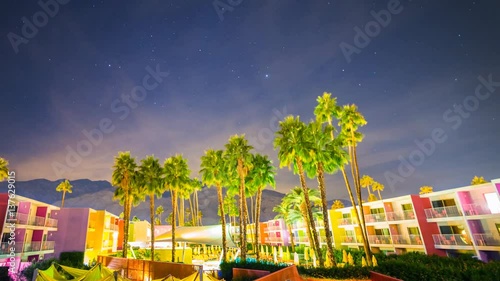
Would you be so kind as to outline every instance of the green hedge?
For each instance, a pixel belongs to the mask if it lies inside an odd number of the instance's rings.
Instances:
[[[74,251],[76,252],[61,252],[59,258],[60,261],[64,262],[64,265],[67,265],[73,267],[78,267],[83,265],[84,259],[84,252],[78,252]]]

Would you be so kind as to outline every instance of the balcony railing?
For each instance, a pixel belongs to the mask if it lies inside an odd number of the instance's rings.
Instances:
[[[343,219],[339,219],[338,222],[339,225],[351,225],[355,224],[351,218],[341,218]]]
[[[279,225],[272,225],[270,226],[269,227],[268,225],[267,230],[271,231],[278,230],[282,230],[282,227]]]
[[[41,250],[44,251],[50,250],[54,250],[55,242],[53,241],[46,241],[42,243],[42,245]]]
[[[4,255],[6,254],[10,254],[12,249],[10,248],[14,248],[14,253],[21,253],[22,251],[23,244],[20,242],[16,242],[15,245],[9,245],[9,242],[4,242],[0,243],[0,254]]]
[[[472,245],[470,238],[466,235],[454,234],[434,234],[433,236],[434,244],[437,245],[454,245],[465,246]]]
[[[309,243],[309,238],[307,237],[294,237],[294,242],[297,243]]]
[[[392,244],[392,241],[391,236],[387,235],[368,235],[368,239],[371,244]]]
[[[56,219],[51,218],[47,218],[45,222],[45,226],[50,227],[56,228],[58,224],[58,220]]]
[[[342,236],[341,239],[342,239],[342,243],[358,243],[356,237],[354,236]]]
[[[465,204],[463,207],[464,211],[466,216],[481,215],[492,214],[489,208],[488,207],[477,204]]]
[[[365,215],[365,221],[366,223],[381,222],[385,222],[386,220],[385,214],[379,213],[381,214],[371,214]]]
[[[496,236],[495,236],[491,234],[487,234],[483,233],[484,234],[473,234],[473,237],[475,241],[478,246],[500,246],[500,240],[497,239]]]
[[[407,211],[399,212],[387,212],[387,221],[391,221],[410,220],[415,219],[415,215],[413,211],[414,210],[405,210]]]
[[[435,208],[425,209],[425,212],[427,219],[438,218],[450,217],[454,217],[461,216],[462,215],[460,211],[458,210],[457,206],[450,206],[446,207],[441,207]]]
[[[420,237],[420,235],[408,235],[410,236],[402,235],[392,235],[392,241],[394,244],[401,245],[422,245],[422,241]]]

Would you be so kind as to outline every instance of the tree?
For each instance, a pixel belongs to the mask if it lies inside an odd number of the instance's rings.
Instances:
[[[255,235],[254,240],[255,248],[258,249],[259,247],[259,228],[261,207],[262,195],[263,189],[268,185],[275,188],[275,168],[272,164],[272,161],[266,156],[259,154],[254,154],[252,161],[252,169],[249,174],[249,181],[250,185],[256,187],[257,190],[255,208]],[[256,249],[256,258],[258,262],[260,259],[260,252]]]
[[[335,200],[332,205],[331,209],[334,210],[344,208],[344,206],[343,202],[339,200]]]
[[[161,225],[161,219],[163,212],[164,214],[164,210],[163,205],[162,207],[161,205],[157,207],[155,213],[157,217],[159,223],[157,224],[160,225]]]
[[[8,166],[9,164],[7,160],[1,157],[0,158],[0,182],[1,182],[6,179],[7,179],[9,174],[9,170]]]
[[[140,177],[141,175],[142,186],[144,189],[144,193],[148,195],[150,203],[149,209],[150,213],[151,243],[151,260],[154,261],[155,251],[154,247],[155,239],[154,229],[155,221],[155,205],[154,200],[155,196],[161,198],[165,190],[161,177],[162,171],[160,164],[158,159],[151,155],[142,160],[139,169]]]
[[[421,188],[420,186],[420,190],[419,194],[423,194],[432,193],[433,191],[433,187],[429,186],[422,186]]]
[[[483,184],[488,182],[484,179],[484,177],[480,176],[482,177],[475,176],[474,177],[471,181],[471,185],[478,185]],[[0,175],[0,179],[1,181],[1,177]]]
[[[313,217],[311,206],[308,193],[308,188],[306,184],[304,170],[304,164],[309,162],[310,158],[307,141],[305,135],[306,125],[302,122],[301,122],[299,117],[287,116],[284,120],[279,123],[279,129],[275,134],[274,145],[275,149],[279,149],[278,154],[278,158],[280,162],[280,168],[284,167],[293,168],[293,172],[299,175],[301,186],[304,193],[305,204],[307,205],[308,216],[306,217],[309,221],[314,241],[315,253],[321,265],[323,265],[324,261],[322,255],[318,255],[321,251],[318,236],[318,234]]]
[[[384,185],[378,182],[374,182],[372,186],[373,191],[377,191],[378,195],[380,200],[382,200],[381,193],[379,192],[384,191]]]
[[[163,176],[164,184],[165,188],[171,192],[172,210],[172,262],[176,262],[175,257],[175,251],[176,245],[175,236],[175,232],[177,220],[177,208],[176,204],[177,200],[177,195],[179,190],[190,183],[190,172],[187,161],[183,156],[178,154],[165,160],[163,170]]]
[[[119,152],[118,156],[115,157],[114,162],[112,177],[112,185],[121,190],[123,194],[124,202],[124,228],[123,247],[123,251],[122,253],[123,257],[127,258],[128,240],[129,222],[130,218],[129,199],[129,191],[131,183],[132,178],[135,172],[137,166],[134,158],[130,157],[130,152]]]
[[[292,218],[290,214],[292,210],[291,209],[290,203],[286,201],[285,197],[283,197],[281,203],[273,208],[273,212],[277,213],[277,214],[274,219],[283,219],[287,227],[289,234],[292,251],[293,252],[295,252],[294,234],[292,230],[292,226],[293,222]]]
[[[369,196],[371,193],[370,188],[374,183],[374,182],[373,178],[367,175],[363,175],[360,180],[360,184],[362,188],[366,188],[368,191]]]
[[[248,215],[246,206],[245,185],[245,180],[252,166],[252,155],[249,151],[254,148],[249,145],[244,135],[235,135],[230,137],[229,141],[225,146],[226,149],[224,153],[228,170],[229,177],[235,174],[239,180],[239,197],[240,219],[240,249],[241,259],[244,263],[246,260],[246,252],[247,248],[246,241],[246,227],[248,219]]]
[[[64,207],[65,197],[66,192],[71,193],[72,193],[72,187],[73,187],[69,181],[69,180],[66,179],[57,186],[56,189],[57,192],[62,192],[62,199],[61,208],[63,208]]]
[[[218,211],[221,218],[222,230],[222,242],[223,262],[227,262],[227,246],[226,227],[224,203],[222,185],[226,177],[225,172],[225,164],[222,150],[216,150],[210,149],[204,152],[206,153],[201,158],[201,169],[200,171],[202,183],[208,187],[215,186],[217,191],[218,201]]]
[[[328,206],[326,192],[325,173],[331,174],[336,172],[347,163],[346,156],[346,152],[342,149],[340,145],[336,144],[337,140],[331,138],[331,133],[334,129],[332,125],[326,124],[324,125],[317,121],[312,121],[306,126],[306,134],[309,146],[309,152],[311,159],[311,161],[305,165],[307,174],[310,178],[316,176],[321,197],[322,215],[326,236],[326,242],[328,251],[327,256],[329,262],[333,267],[336,263],[335,260],[332,234],[328,218]],[[321,262],[319,266],[323,266]]]
[[[377,201],[378,199],[376,195],[372,193],[370,193],[367,200],[369,202]]]
[[[357,146],[363,139],[363,135],[357,130],[361,127],[367,124],[367,122],[362,114],[358,110],[357,105],[351,104],[353,105],[344,105],[339,113],[339,125],[341,128],[340,134],[342,135],[339,137],[345,141],[345,145],[348,149],[351,171],[357,197],[359,208],[359,214],[358,216],[359,222],[363,236],[363,244],[368,265],[371,267],[372,255],[368,239],[367,238],[367,231],[365,222],[363,205],[361,188],[358,162],[357,157]]]

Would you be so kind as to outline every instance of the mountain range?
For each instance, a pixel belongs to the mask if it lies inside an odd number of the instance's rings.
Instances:
[[[65,207],[87,207],[99,210],[106,210],[114,214],[119,215],[123,210],[118,201],[113,200],[114,188],[109,181],[93,181],[88,179],[72,180],[73,193],[66,193]],[[62,193],[56,191],[56,187],[63,180],[51,181],[44,179],[36,179],[34,180],[16,182],[15,187],[16,194],[50,204],[57,206],[61,206]],[[216,189],[204,187],[198,193],[199,208],[203,215],[203,224],[207,225],[216,224],[220,221],[217,213],[218,203]],[[264,189],[262,198],[261,221],[266,221],[272,219],[277,215],[271,210],[282,201],[284,194],[273,190]],[[145,219],[149,221],[149,199],[145,198],[147,202],[142,203],[137,206],[132,208],[132,216],[136,216],[141,219]],[[161,199],[155,198],[155,207],[162,205],[164,208],[164,218],[171,212],[170,193],[166,191]],[[0,185],[0,193],[7,191],[7,183],[3,181]],[[350,202],[345,200],[341,200],[345,206],[349,206]],[[329,206],[331,206],[333,200],[329,200]]]

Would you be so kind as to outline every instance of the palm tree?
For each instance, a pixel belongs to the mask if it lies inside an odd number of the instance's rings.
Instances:
[[[9,172],[8,164],[9,164],[7,160],[1,157],[0,158],[0,182],[8,178]]]
[[[141,165],[139,168],[139,172],[141,176],[144,192],[148,195],[150,203],[149,206],[150,215],[151,241],[151,258],[154,262],[155,251],[154,247],[155,239],[154,229],[155,221],[155,209],[154,196],[161,198],[163,194],[165,189],[161,178],[162,170],[158,159],[152,155],[147,157],[141,161]]]
[[[292,228],[293,221],[291,219],[290,213],[295,210],[291,209],[290,203],[285,200],[285,197],[283,197],[281,203],[273,208],[273,212],[277,213],[277,214],[274,219],[283,219],[287,227],[289,234],[292,251],[293,252],[295,252],[294,235]]]
[[[382,200],[381,193],[379,193],[385,189],[384,185],[378,182],[374,182],[372,185],[372,187],[373,191],[377,191],[378,195],[380,200]]]
[[[266,156],[259,154],[254,154],[252,161],[252,165],[253,167],[249,175],[249,185],[257,188],[256,200],[255,209],[255,218],[254,222],[255,226],[255,248],[259,250],[259,228],[261,208],[262,194],[264,188],[269,185],[274,188],[276,184],[275,181],[275,168],[272,164],[272,161]],[[256,249],[256,258],[258,262],[260,259],[259,251]]]
[[[128,242],[128,236],[130,215],[129,200],[129,192],[132,178],[135,172],[137,166],[134,158],[130,157],[130,152],[119,152],[118,156],[115,157],[114,162],[112,178],[112,185],[121,190],[123,194],[124,200],[124,228],[123,247],[123,251],[122,253],[124,258],[127,258]]]
[[[326,93],[322,94],[324,95],[317,98],[318,105],[315,107],[314,113],[318,122],[328,123],[328,125],[332,125],[334,118],[338,120],[340,119],[343,111],[341,107],[337,105],[336,97],[332,98],[330,93]],[[359,213],[358,208],[355,207],[357,204],[351,188],[351,185],[344,166],[341,166],[340,168],[351,203],[354,207],[354,214],[359,223],[359,227],[361,228],[361,232],[364,243],[363,243],[365,252],[368,258],[371,254],[367,238],[367,234],[366,229],[364,222],[364,216],[362,222],[361,217],[362,217]],[[344,143],[346,138],[345,134],[340,134],[336,139],[334,135],[334,129],[330,133],[330,135],[332,140],[337,139],[337,145],[344,147],[345,145]],[[343,161],[344,163],[348,163],[348,158],[346,157]],[[340,121],[339,126],[343,124]],[[359,202],[362,202],[360,198]],[[367,259],[370,261],[371,262],[371,259]],[[355,183],[355,187],[357,186]]]
[[[157,217],[157,221],[159,222],[158,225],[161,225],[161,219],[163,212],[164,214],[164,210],[163,205],[162,207],[161,205],[157,207],[155,213]]]
[[[326,253],[331,265],[336,265],[335,261],[332,234],[329,223],[328,216],[328,206],[326,192],[326,186],[324,177],[325,173],[334,173],[337,171],[347,163],[346,159],[347,155],[335,139],[331,140],[331,132],[335,129],[329,124],[324,125],[317,121],[312,121],[307,125],[306,134],[310,145],[309,152],[312,161],[305,165],[307,173],[310,178],[316,176],[321,196],[322,215],[326,236],[326,241],[328,252]]]
[[[240,219],[240,249],[241,259],[244,263],[246,260],[246,227],[248,219],[248,215],[246,206],[245,187],[245,180],[252,166],[252,155],[249,151],[254,148],[249,145],[244,135],[235,135],[230,137],[229,141],[225,146],[226,150],[224,153],[228,170],[229,177],[236,173],[237,177],[239,180],[239,197]]]
[[[365,222],[363,205],[361,188],[358,162],[357,157],[357,144],[362,141],[363,135],[357,130],[361,127],[367,124],[367,122],[362,114],[358,110],[356,105],[352,104],[353,105],[344,105],[339,115],[339,126],[341,126],[341,136],[345,141],[345,145],[347,146],[350,158],[350,162],[351,172],[357,197],[359,208],[359,214],[358,218],[361,226],[361,230],[363,234],[363,243],[368,265],[371,267],[372,255],[367,236],[367,231]]]
[[[62,199],[61,208],[63,208],[64,207],[65,197],[66,192],[71,193],[72,193],[72,187],[74,187],[70,184],[69,180],[66,179],[57,186],[56,189],[57,192],[62,192]]]
[[[433,191],[433,187],[429,186],[422,186],[421,188],[420,186],[420,190],[419,194],[423,194],[432,193]]]
[[[343,202],[339,200],[335,200],[332,205],[331,209],[334,210],[344,208],[344,206]]]
[[[366,188],[368,191],[369,196],[371,193],[370,188],[374,183],[374,182],[373,178],[367,175],[363,175],[360,180],[360,184],[362,188]]]
[[[483,184],[488,182],[484,179],[484,177],[480,176],[482,177],[475,176],[474,177],[471,181],[471,185],[478,185]],[[1,177],[0,175],[0,179],[1,181]]]
[[[219,205],[218,208],[221,219],[222,229],[222,242],[223,262],[227,262],[227,249],[226,226],[223,194],[222,185],[226,177],[225,172],[225,164],[222,150],[216,150],[210,149],[205,151],[205,155],[201,157],[201,168],[200,172],[202,181],[207,187],[215,186],[217,190],[218,201]]]
[[[175,257],[175,250],[176,246],[175,237],[175,232],[177,220],[177,208],[176,204],[177,200],[177,195],[180,189],[184,188],[186,185],[190,184],[190,172],[187,161],[182,155],[176,155],[165,160],[164,164],[163,173],[164,185],[166,189],[171,191],[172,211],[172,262],[176,262]]]
[[[293,172],[299,175],[302,190],[303,190],[306,207],[307,207],[309,223],[311,228],[314,243],[315,253],[321,266],[325,263],[321,254],[321,250],[318,237],[318,233],[314,222],[308,190],[305,179],[304,168],[304,164],[306,164],[310,161],[309,146],[305,135],[306,125],[300,121],[300,117],[287,116],[284,120],[279,122],[280,129],[275,134],[274,145],[275,149],[279,147],[278,157],[280,164],[280,168],[287,166],[290,170],[293,166]]]

